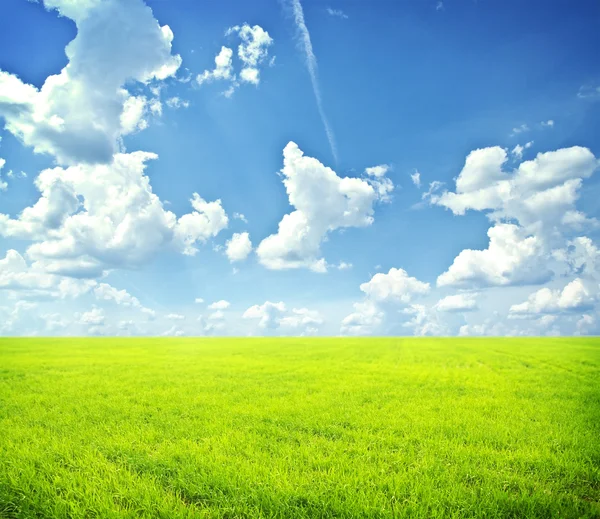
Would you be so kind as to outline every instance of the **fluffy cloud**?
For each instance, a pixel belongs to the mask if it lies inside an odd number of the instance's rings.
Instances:
[[[580,311],[590,309],[597,300],[600,293],[600,287],[597,282],[587,282],[579,278],[576,278],[565,286],[562,290],[553,290],[545,287],[531,294],[526,302],[514,305],[510,307],[510,314],[515,315],[548,314],[552,314],[573,311]]]
[[[363,179],[338,176],[333,170],[325,166],[316,159],[305,156],[295,143],[291,142],[284,148],[284,166],[281,171],[290,203],[296,210],[284,216],[279,225],[277,233],[268,237],[261,242],[256,251],[260,262],[269,269],[309,268],[315,271],[322,272],[326,270],[326,261],[320,257],[320,245],[327,234],[341,228],[370,226],[373,221],[374,204],[386,198],[393,187],[390,181],[379,170],[368,172],[369,178]]]
[[[97,277],[110,268],[139,266],[149,260],[160,250],[170,246],[185,254],[192,255],[197,252],[196,244],[205,242],[228,226],[228,219],[219,200],[207,203],[196,193],[191,201],[194,211],[178,218],[171,212],[165,210],[161,201],[152,191],[148,178],[144,173],[146,161],[157,158],[153,153],[136,152],[128,154],[117,154],[111,164],[82,165],[44,170],[34,182],[42,195],[34,205],[23,210],[18,219],[12,219],[0,213],[0,235],[40,241],[28,247],[27,256],[39,261],[51,272],[79,277]]]
[[[242,233],[237,233],[233,234],[232,238],[226,242],[226,254],[230,261],[231,262],[236,262],[245,260],[252,250],[252,244],[249,237],[249,233],[246,232]]]
[[[418,188],[422,187],[421,186],[421,181],[420,172],[416,170],[415,171],[415,172],[410,175],[412,183]]]
[[[0,260],[0,290],[18,291],[21,297],[51,299],[75,298],[90,291],[95,285],[95,281],[71,279],[48,273],[42,269],[28,265],[24,257],[15,250],[7,250],[5,258]]]
[[[5,180],[4,182],[0,176],[0,191],[6,191],[8,187],[8,184]],[[1,170],[1,165],[0,168]],[[0,160],[2,160],[1,158]]]
[[[439,318],[435,308],[429,308],[421,304],[412,304],[400,312],[413,317],[407,322],[402,324],[404,328],[412,328],[413,335],[418,336],[438,336],[447,334],[448,330]]]
[[[288,310],[283,302],[274,303],[267,301],[261,305],[255,305],[247,309],[243,315],[243,319],[255,319],[259,321],[258,324],[259,328],[266,330],[282,329],[285,333],[299,333],[310,334],[315,333],[323,322],[322,318],[318,312],[304,308]]]
[[[517,144],[513,149],[511,153],[515,158],[519,160],[522,159],[524,150],[531,148],[533,144],[533,141],[529,141],[525,145],[521,145]]]
[[[354,311],[342,320],[340,332],[344,335],[368,335],[375,332],[382,324],[386,314],[372,301],[366,300],[367,301],[354,303],[353,306]]]
[[[249,83],[258,84],[260,80],[258,66],[266,60],[268,56],[268,49],[273,44],[273,40],[263,28],[257,25],[251,26],[244,24],[245,25],[231,27],[226,34],[229,35],[235,33],[239,35],[241,42],[238,48],[238,56],[243,63],[243,67],[240,73],[240,79]]]
[[[552,251],[564,245],[566,235],[597,224],[596,220],[588,218],[575,207],[583,180],[590,177],[598,167],[599,162],[587,148],[575,147],[539,154],[535,159],[523,162],[512,172],[503,171],[507,158],[506,151],[498,146],[472,151],[467,158],[463,169],[456,180],[456,191],[430,195],[431,203],[446,207],[455,214],[462,215],[468,210],[485,211],[494,225],[488,232],[490,243],[488,249],[480,251],[464,250],[457,256],[449,270],[438,278],[438,286],[497,285],[539,283],[548,278],[547,260]],[[503,223],[508,220],[516,223]]]
[[[106,317],[103,310],[97,307],[93,307],[91,310],[82,314],[78,314],[76,316],[81,324],[89,325],[100,326],[104,325]]]
[[[374,333],[384,322],[386,314],[382,306],[399,305],[407,306],[416,299],[429,293],[430,285],[410,276],[404,269],[391,268],[387,274],[381,273],[376,274],[367,282],[360,285],[360,289],[366,296],[365,301],[353,304],[354,311],[341,321],[341,334],[362,335]],[[419,305],[412,304],[413,310],[408,309],[406,313],[418,313]],[[418,322],[414,320],[415,327],[422,327],[423,319],[417,316]]]
[[[65,49],[69,62],[59,74],[48,77],[40,89],[24,83],[14,75],[0,71],[0,115],[6,120],[6,128],[38,153],[51,153],[60,164],[89,163],[109,163],[119,148],[119,137],[123,133],[122,116],[127,112],[125,133],[139,126],[142,98],[132,98],[122,86],[131,81],[146,83],[154,79],[160,80],[175,74],[181,63],[181,57],[171,55],[172,32],[168,26],[161,27],[153,17],[152,10],[140,0],[118,2],[113,0],[77,2],[66,0],[45,0],[46,8],[56,8],[61,14],[74,20],[77,26],[77,36]]]
[[[415,296],[423,295],[428,293],[430,289],[430,285],[408,275],[404,269],[391,268],[387,274],[381,273],[375,274],[370,281],[360,285],[360,290],[364,292],[370,299],[376,302],[381,302],[386,301],[393,302],[410,303]]]
[[[228,308],[229,308],[230,304],[231,303],[225,300],[219,300],[221,301],[214,302],[209,305],[208,308],[214,310],[224,310]]]
[[[450,295],[445,297],[437,302],[435,306],[435,309],[441,312],[460,312],[473,311],[478,309],[476,298],[476,294],[466,293],[460,293],[462,294]]]
[[[544,245],[541,239],[535,236],[528,236],[524,230],[513,224],[498,224],[487,231],[490,241],[488,248],[484,250],[476,250],[466,249],[460,252],[449,269],[438,277],[437,286],[500,286],[541,283],[549,279],[551,275],[546,265],[546,260],[544,256]]]
[[[211,70],[206,70],[202,73],[197,75],[196,80],[199,85],[218,80],[228,82],[230,87],[223,93],[227,98],[231,96],[240,83],[250,83],[258,86],[260,79],[260,67],[268,58],[269,47],[273,44],[273,40],[263,28],[257,25],[251,26],[246,24],[232,27],[226,31],[226,36],[237,34],[241,41],[238,47],[237,55],[242,65],[237,75],[234,70],[233,57],[233,49],[223,46],[215,58],[215,68]]]
[[[215,58],[215,68],[211,71],[206,70],[197,76],[196,80],[199,85],[216,80],[228,80],[235,79],[235,76],[233,72],[233,68],[232,59],[233,53],[232,49],[223,46]]]
[[[183,100],[180,98],[176,96],[169,98],[166,101],[167,106],[171,108],[177,109],[182,108],[188,108],[190,104],[188,100]]]
[[[42,171],[34,183],[41,196],[35,204],[24,209],[16,219],[0,213],[0,235],[34,241],[26,255],[48,272],[79,277],[96,277],[113,268],[135,268],[149,260],[160,250],[169,247],[189,255],[197,253],[197,246],[227,227],[228,220],[219,200],[208,203],[195,193],[192,202],[193,211],[178,218],[165,208],[153,191],[144,172],[147,161],[158,158],[155,154],[145,152],[121,153],[123,136],[146,127],[148,114],[161,115],[162,106],[159,100],[130,94],[123,86],[162,80],[175,74],[181,63],[181,57],[171,55],[172,33],[168,26],[161,27],[154,18],[151,9],[140,0],[121,2],[113,0],[74,2],[67,0],[45,0],[45,6],[75,20],[78,36],[65,48],[69,64],[57,75],[48,77],[40,90],[24,83],[13,75],[0,71],[0,116],[4,118],[8,130],[37,152],[49,153],[63,166]]]

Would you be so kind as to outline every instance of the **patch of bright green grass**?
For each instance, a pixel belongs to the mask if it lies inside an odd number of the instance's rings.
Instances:
[[[0,339],[0,518],[393,518],[551,518],[600,517],[600,339],[297,339]]]

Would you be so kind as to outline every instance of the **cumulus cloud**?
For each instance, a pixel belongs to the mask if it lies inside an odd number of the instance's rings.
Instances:
[[[57,9],[62,15],[74,20],[77,27],[77,36],[66,48],[68,63],[59,74],[48,77],[40,89],[22,82],[19,78],[6,72],[0,71],[0,116],[4,118],[8,130],[38,153],[50,153],[60,164],[89,163],[109,163],[119,148],[122,132],[122,115],[127,110],[128,129],[139,127],[141,98],[133,100],[123,85],[133,81],[147,83],[152,80],[161,80],[175,74],[181,63],[181,57],[171,55],[172,32],[168,26],[161,27],[153,17],[152,10],[140,0],[132,0],[127,2],[105,1],[73,2],[69,0],[45,0],[45,7]]]
[[[547,262],[543,254],[545,252],[543,243],[539,237],[527,235],[524,230],[513,224],[498,224],[488,230],[490,240],[488,248],[484,250],[476,250],[466,249],[460,252],[448,270],[439,276],[437,280],[437,286],[501,286],[542,283],[550,278],[551,274],[547,267]]]
[[[415,172],[410,175],[412,183],[418,188],[422,187],[421,186],[421,183],[420,172],[416,170],[415,171]]]
[[[273,40],[263,28],[257,25],[251,26],[246,23],[241,26],[235,26],[228,29],[226,35],[238,34],[241,40],[238,50],[238,56],[243,64],[240,74],[241,81],[258,84],[260,80],[260,72],[258,67],[268,58],[269,47],[273,44]]]
[[[44,170],[34,182],[42,195],[34,205],[23,210],[16,220],[0,213],[0,235],[39,241],[27,248],[27,255],[45,265],[48,271],[78,277],[97,277],[110,268],[133,268],[147,262],[160,250],[169,246],[189,256],[197,252],[197,245],[215,236],[228,225],[228,218],[219,201],[206,202],[196,193],[191,201],[194,211],[177,218],[172,212],[165,210],[161,201],[152,191],[148,177],[144,173],[147,161],[157,158],[155,154],[144,152],[135,152],[128,154],[116,154],[111,164],[82,165]]]
[[[2,174],[1,172],[6,163],[5,159],[1,158],[0,159],[0,191],[6,191],[8,186],[8,184],[4,181],[2,180],[1,175]],[[9,176],[11,175],[6,175]]]
[[[226,254],[230,261],[231,262],[238,262],[246,259],[252,250],[252,245],[248,231],[243,233],[237,233],[233,234],[232,238],[226,242]]]
[[[216,310],[225,310],[225,309],[229,308],[230,304],[231,303],[225,300],[221,300],[211,303],[208,307],[209,309]]]
[[[255,305],[247,309],[243,315],[243,319],[249,319],[258,320],[258,327],[264,330],[272,330],[279,329],[287,333],[296,333],[311,334],[316,332],[321,324],[323,324],[323,320],[319,312],[305,308],[288,310],[283,302],[274,303],[267,301],[261,305]]]
[[[411,328],[414,336],[440,336],[448,333],[448,330],[439,317],[435,308],[429,308],[422,304],[412,304],[400,312],[411,317],[409,320],[401,325],[405,328]]]
[[[462,293],[460,294],[450,295],[443,298],[438,301],[435,306],[435,309],[441,312],[466,312],[473,311],[478,309],[476,298],[477,294],[469,293]]]
[[[227,227],[227,217],[219,201],[207,202],[195,194],[191,202],[194,211],[177,218],[172,212],[164,210],[163,204],[154,193],[144,172],[147,161],[158,158],[155,154],[146,152],[122,153],[123,136],[146,127],[148,114],[161,115],[162,106],[159,100],[130,94],[125,87],[135,84],[147,85],[174,75],[181,64],[181,57],[171,55],[172,33],[168,26],[161,27],[154,18],[151,9],[140,0],[73,2],[69,0],[46,0],[44,6],[76,21],[77,35],[66,48],[68,64],[58,75],[48,77],[40,89],[24,83],[14,75],[0,71],[0,117],[4,117],[6,128],[36,152],[51,154],[61,166],[43,170],[34,182],[41,196],[36,203],[24,209],[16,219],[0,213],[0,236],[34,241],[25,254],[40,267],[51,273],[81,277],[98,277],[112,268],[135,268],[149,260],[160,250],[169,247],[189,255],[197,253],[197,246]]]
[[[518,160],[522,159],[524,150],[531,148],[533,144],[533,141],[529,141],[525,145],[521,145],[517,144],[513,149],[511,152],[514,157]]]
[[[217,80],[228,80],[235,79],[232,62],[233,50],[224,46],[222,46],[220,51],[215,58],[215,67],[212,71],[206,70],[197,76],[196,80],[199,85]]]
[[[171,108],[177,109],[182,108],[188,108],[190,104],[189,101],[181,99],[180,97],[176,96],[169,98],[166,101],[167,106]]]
[[[475,150],[468,155],[465,165],[456,180],[456,191],[430,195],[430,202],[448,208],[455,214],[462,215],[468,210],[484,211],[494,224],[488,232],[490,243],[488,249],[481,251],[466,250],[461,252],[448,271],[438,278],[438,285],[498,285],[539,283],[548,278],[547,260],[552,250],[562,246],[569,234],[597,224],[596,220],[588,218],[575,207],[583,180],[590,177],[598,167],[598,161],[588,149],[577,146],[537,155],[535,159],[523,162],[511,173],[502,169],[508,160],[506,150],[496,147]]]
[[[394,185],[382,174],[370,172],[367,179],[340,177],[330,168],[325,166],[315,158],[305,156],[295,143],[291,142],[284,149],[284,166],[281,171],[289,200],[295,211],[285,215],[279,224],[277,233],[266,238],[259,245],[256,251],[260,262],[269,269],[309,268],[318,272],[324,272],[328,268],[325,259],[320,257],[320,244],[330,232],[347,227],[363,227],[371,225],[373,221],[374,204],[387,198]]]
[[[416,299],[430,293],[430,285],[408,275],[404,269],[391,268],[387,274],[381,273],[376,274],[367,282],[360,285],[360,289],[366,296],[364,301],[353,304],[354,311],[343,319],[341,325],[341,334],[364,335],[374,333],[384,322],[386,315],[383,307],[398,305],[406,307]],[[419,326],[423,325],[423,320],[419,318]],[[415,305],[414,309],[419,308]]]
[[[365,300],[366,301],[354,303],[353,306],[354,311],[347,316],[342,320],[340,332],[344,335],[368,335],[373,333],[379,329],[385,318],[385,314],[373,301]]]
[[[222,93],[227,97],[231,96],[241,83],[250,83],[256,85],[260,84],[260,68],[269,58],[269,47],[273,44],[273,40],[265,30],[258,25],[251,26],[246,24],[231,27],[225,32],[226,36],[237,35],[241,41],[237,50],[237,56],[241,63],[241,67],[237,74],[234,69],[233,56],[233,49],[223,46],[215,58],[215,68],[211,70],[206,70],[202,73],[197,75],[196,80],[199,85],[214,81],[223,81],[229,84],[228,88]]]
[[[19,297],[50,299],[76,298],[88,292],[96,285],[96,281],[67,278],[49,273],[35,266],[29,265],[24,257],[14,249],[8,250],[4,259],[0,259],[0,291],[5,290],[19,293]]]
[[[512,305],[510,309],[510,314],[515,315],[550,314],[587,310],[593,307],[600,294],[600,287],[597,282],[587,282],[579,278],[577,278],[570,282],[561,290],[555,290],[545,287],[535,292],[529,296],[527,301],[519,304]]]
[[[360,285],[360,290],[366,294],[370,299],[376,302],[389,301],[393,302],[410,303],[415,296],[427,294],[430,290],[430,285],[410,276],[404,269],[391,268],[387,274],[382,273],[378,273],[373,276],[370,281]]]

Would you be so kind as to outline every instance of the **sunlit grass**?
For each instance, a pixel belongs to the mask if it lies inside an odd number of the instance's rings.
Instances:
[[[495,517],[542,518],[600,517],[600,339],[341,339],[0,339],[0,518],[146,517],[255,518]]]

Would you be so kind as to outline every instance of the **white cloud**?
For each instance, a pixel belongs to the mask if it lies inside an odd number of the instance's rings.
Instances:
[[[529,126],[526,124],[521,124],[521,125],[512,129],[512,131],[511,136],[522,133],[527,132],[531,131],[530,130]]]
[[[167,106],[171,108],[177,109],[182,108],[188,108],[190,104],[188,100],[183,100],[180,98],[176,96],[169,98],[166,101]]]
[[[248,221],[245,216],[244,214],[235,212],[237,213],[233,213],[233,218],[236,219],[237,219],[245,223],[248,223]]]
[[[121,134],[125,135],[133,133],[136,131],[145,130],[148,126],[148,121],[144,117],[147,105],[147,99],[143,96],[128,96],[124,102],[123,106],[123,110],[120,117]]]
[[[441,321],[435,310],[428,308],[424,305],[420,304],[412,304],[400,312],[413,317],[409,321],[403,324],[404,328],[412,328],[414,336],[440,336],[448,333],[446,328]]]
[[[331,16],[336,17],[343,19],[348,19],[348,17],[342,10],[338,9],[333,9],[329,7],[326,8],[327,13]]]
[[[185,316],[180,314],[174,313],[170,313],[165,316],[166,319],[171,320],[177,320],[175,321],[185,320]]]
[[[340,332],[344,335],[368,335],[374,333],[380,327],[384,320],[385,314],[373,301],[367,300],[363,302],[358,302],[353,304],[354,311],[342,320]]]
[[[473,311],[478,309],[476,298],[477,294],[467,293],[461,293],[459,294],[446,296],[438,301],[435,306],[435,309],[441,312],[458,312]]]
[[[303,9],[300,0],[290,0],[292,8],[299,39],[304,51],[306,60],[306,64],[311,80],[318,110],[322,121],[335,162],[338,162],[337,148],[334,135],[324,111],[318,77],[317,62],[313,49],[310,34],[305,22]]]
[[[388,301],[393,302],[410,303],[414,297],[426,294],[430,291],[430,285],[408,275],[404,269],[391,268],[387,274],[382,273],[378,273],[373,276],[370,281],[360,285],[360,290],[364,292],[370,299],[376,302]]]
[[[279,327],[279,321],[283,316],[286,310],[286,305],[282,302],[274,303],[267,301],[261,305],[255,305],[247,309],[242,316],[245,319],[259,319],[259,327],[263,329],[273,329]]]
[[[522,303],[510,306],[510,314],[516,315],[523,314],[552,314],[571,311],[579,311],[591,308],[597,300],[600,293],[600,288],[597,282],[587,282],[579,278],[576,278],[565,286],[562,290],[555,290],[545,287],[535,292],[529,296],[527,301]]]
[[[219,300],[221,301],[214,302],[209,305],[208,308],[214,310],[224,310],[228,308],[229,308],[230,304],[231,303],[225,300]]]
[[[337,265],[334,267],[338,269],[339,270],[347,270],[351,269],[353,265],[351,263],[347,263],[347,262],[342,261]]]
[[[254,84],[258,84],[260,80],[259,66],[268,58],[268,49],[273,44],[273,40],[263,28],[257,25],[252,26],[245,24],[241,26],[235,26],[228,29],[226,35],[237,33],[242,41],[238,47],[238,56],[243,63],[243,67],[240,73],[240,80]]]
[[[113,301],[117,304],[129,307],[141,308],[142,306],[138,299],[130,294],[125,290],[119,290],[109,284],[103,283],[99,283],[94,289],[94,294],[98,300],[102,300]]]
[[[543,121],[542,120],[541,125],[545,127],[550,127],[550,128],[554,127],[555,122],[553,121],[555,120],[549,120],[547,121]]]
[[[243,315],[243,319],[257,319],[259,328],[272,330],[277,329],[281,329],[285,332],[311,334],[318,330],[318,327],[323,324],[323,320],[319,312],[305,308],[287,310],[286,305],[282,302],[274,303],[267,301],[261,305],[255,305],[247,309]]]
[[[290,203],[296,210],[284,216],[279,225],[277,234],[273,234],[262,241],[256,251],[261,263],[269,269],[309,268],[322,273],[327,267],[325,260],[320,257],[320,245],[327,234],[340,228],[369,226],[373,221],[374,204],[385,199],[392,188],[391,182],[383,176],[364,179],[345,177],[338,177],[334,171],[314,158],[305,156],[295,143],[291,142],[284,148],[284,166],[281,172],[283,176]]]
[[[260,68],[268,58],[269,47],[273,44],[273,40],[263,28],[257,25],[251,26],[245,23],[244,25],[231,27],[225,32],[226,36],[237,34],[241,41],[239,45],[237,54],[242,66],[238,73],[235,73],[233,59],[233,49],[223,46],[215,59],[215,67],[212,71],[206,70],[202,73],[197,75],[196,80],[199,85],[217,80],[228,82],[229,86],[222,94],[226,97],[231,97],[242,82],[258,85],[260,81]]]
[[[173,326],[159,335],[163,336],[167,336],[180,337],[185,335],[185,332],[177,327],[178,326],[174,325]]]
[[[237,233],[233,234],[232,238],[226,242],[226,254],[230,261],[231,262],[236,262],[245,260],[252,250],[252,244],[249,237],[249,233],[246,232],[242,233]]]
[[[438,285],[464,285],[471,283],[482,285],[499,285],[536,283],[548,278],[547,259],[552,249],[563,246],[567,234],[598,223],[576,210],[575,206],[583,180],[591,176],[598,167],[598,161],[587,148],[575,147],[538,154],[535,159],[523,162],[512,172],[503,171],[503,166],[507,161],[506,150],[497,147],[474,150],[468,156],[464,167],[456,180],[456,191],[431,195],[431,202],[448,208],[455,214],[462,215],[468,210],[485,211],[494,225],[488,232],[490,243],[488,249],[481,251],[466,250],[460,253],[449,270],[438,278]],[[518,224],[502,223],[512,220]]]
[[[20,297],[51,299],[75,298],[90,291],[96,285],[95,281],[66,278],[49,273],[35,266],[28,265],[26,260],[15,250],[11,249],[7,251],[5,258],[0,260],[0,290],[18,291]]]
[[[588,99],[592,100],[596,99],[600,99],[600,85],[595,84],[591,83],[587,83],[589,84],[582,85],[579,90],[577,96],[582,99]]]
[[[234,80],[235,76],[233,70],[232,58],[233,54],[233,50],[227,47],[222,46],[220,51],[215,58],[215,67],[212,71],[206,70],[201,74],[197,75],[196,80],[199,85],[217,80]]]
[[[145,83],[153,79],[160,80],[175,74],[181,63],[180,56],[171,56],[172,33],[168,26],[161,27],[154,18],[151,9],[140,0],[124,2],[103,1],[73,2],[69,0],[45,0],[46,8],[57,8],[61,14],[74,20],[77,26],[77,36],[66,48],[68,63],[59,74],[48,77],[40,89],[24,83],[14,75],[0,71],[0,115],[5,118],[7,129],[38,153],[51,153],[60,164],[89,163],[109,163],[119,148],[122,131],[121,117],[132,97],[121,87],[131,81]],[[128,125],[136,118],[130,111]]]
[[[524,146],[518,144],[514,147],[511,153],[512,153],[514,157],[518,160],[522,159],[524,150],[527,149],[531,148],[533,144],[533,141],[529,141],[531,142],[527,142]]]
[[[195,302],[196,304],[200,304],[204,303],[204,299],[200,298],[195,298]]]
[[[444,4],[441,0],[436,3],[436,11],[443,11],[444,9]]]
[[[420,172],[416,170],[415,171],[415,172],[410,175],[412,183],[418,188],[422,187],[421,186],[421,183]]]
[[[91,310],[82,314],[77,314],[76,316],[81,324],[89,325],[100,326],[104,325],[106,317],[102,309],[94,306]]]
[[[152,258],[158,251],[170,246],[184,254],[193,255],[198,251],[196,245],[215,236],[229,224],[220,201],[206,202],[195,193],[191,203],[194,211],[178,218],[171,212],[165,210],[161,201],[152,191],[148,178],[144,173],[146,161],[157,158],[153,153],[136,152],[129,154],[117,154],[111,164],[82,165],[44,170],[34,182],[42,195],[36,204],[23,210],[18,219],[12,219],[0,213],[0,235],[41,241],[30,246],[27,251],[28,256],[41,262],[49,271],[80,277],[97,277],[110,268],[139,266]]]
[[[2,179],[0,175],[0,191],[6,191],[8,184],[4,181]],[[0,174],[1,176],[1,171],[3,168],[6,162],[5,159],[1,158],[0,159]],[[9,174],[8,176],[10,177],[10,171]]]
[[[366,335],[376,333],[385,321],[386,313],[381,306],[399,305],[404,306],[409,305],[416,299],[426,295],[430,290],[430,285],[410,276],[403,269],[391,268],[387,274],[381,273],[376,274],[367,282],[360,285],[360,290],[365,293],[366,297],[364,301],[353,304],[354,311],[343,319],[341,325],[341,333],[345,335]],[[416,333],[429,333],[433,328],[423,328],[424,322],[422,316],[414,319],[408,326],[412,326]],[[413,311],[409,309],[408,313],[416,313],[420,305],[414,305]]]
[[[438,277],[437,286],[504,286],[508,285],[541,283],[548,280],[550,276],[543,253],[545,252],[543,242],[537,236],[528,236],[524,230],[513,224],[497,224],[488,230],[490,241],[488,248],[484,250],[476,250],[466,249],[460,252],[449,269]]]

